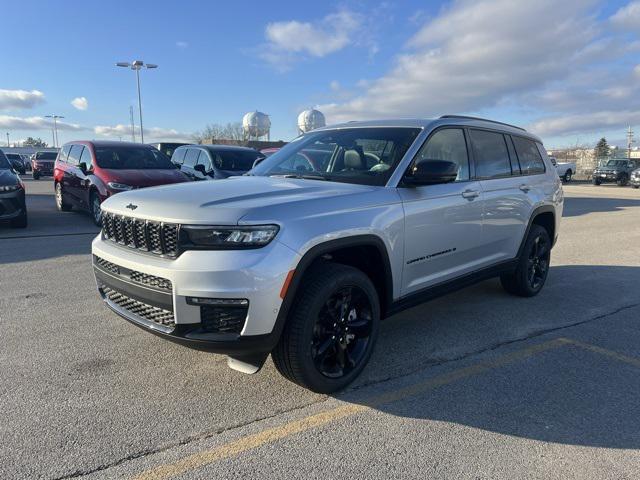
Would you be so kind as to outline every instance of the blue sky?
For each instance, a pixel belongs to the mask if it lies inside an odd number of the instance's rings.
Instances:
[[[429,117],[446,113],[470,113],[521,124],[541,135],[549,147],[588,143],[606,134],[612,141],[622,141],[627,124],[640,129],[640,2],[580,0],[523,2],[510,0],[423,2],[416,1],[274,2],[27,1],[3,1],[2,31],[5,45],[0,80],[0,131],[9,132],[13,141],[36,135],[51,143],[51,128],[44,115],[53,113],[66,116],[59,131],[60,142],[81,138],[128,138],[129,106],[136,105],[134,72],[113,66],[115,62],[141,59],[159,65],[159,69],[141,72],[146,140],[183,138],[209,124],[239,121],[244,113],[257,109],[271,115],[273,139],[291,139],[296,133],[296,116],[302,109],[318,106],[329,122],[384,117]]]

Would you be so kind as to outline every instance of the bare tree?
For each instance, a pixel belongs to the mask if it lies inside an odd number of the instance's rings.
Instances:
[[[193,135],[194,141],[198,143],[208,142],[213,143],[223,140],[226,142],[232,142],[240,145],[245,143],[245,139],[241,122],[230,122],[225,125],[219,124],[209,124],[201,131]]]

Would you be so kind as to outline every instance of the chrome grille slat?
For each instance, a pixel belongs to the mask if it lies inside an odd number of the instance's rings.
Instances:
[[[175,224],[157,222],[104,212],[102,233],[105,239],[135,249],[175,258],[178,254],[178,237],[179,225]]]

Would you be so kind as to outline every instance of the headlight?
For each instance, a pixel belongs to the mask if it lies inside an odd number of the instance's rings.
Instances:
[[[132,190],[133,188],[132,186],[125,184],[114,182],[108,182],[107,184],[111,189],[118,190]]]
[[[264,246],[271,242],[278,232],[280,228],[276,225],[261,225],[257,226],[239,226],[235,227],[219,226],[180,226],[180,246],[184,248],[203,249],[230,249],[259,248]]]
[[[21,189],[21,185],[19,184],[15,184],[17,185],[12,185],[0,186],[0,192],[10,192],[15,191]]]

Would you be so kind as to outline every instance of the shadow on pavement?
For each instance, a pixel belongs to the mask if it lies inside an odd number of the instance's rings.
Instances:
[[[446,363],[437,370],[446,372],[483,362],[479,359],[446,365],[447,360],[461,359],[478,352],[486,352],[492,360],[499,359],[505,352],[525,348],[528,344],[492,351],[499,346],[557,329],[556,337],[576,335],[576,329],[564,330],[560,328],[602,318],[626,306],[640,305],[640,267],[582,265],[553,267],[546,287],[538,297],[526,299],[506,295],[497,281],[489,281],[422,305],[385,321],[371,362],[356,385],[361,387],[338,396],[341,400],[364,405],[394,416],[447,422],[523,438],[574,445],[635,449],[640,448],[640,368],[570,345],[563,345],[461,378],[387,404],[379,404],[376,398],[387,386],[366,385],[390,378],[404,379],[401,389],[427,381],[435,375],[429,365]],[[617,338],[621,345],[632,346],[635,357],[640,358],[640,332],[629,318],[635,314],[633,309],[627,309],[627,320],[617,322],[618,329],[607,330],[607,341]],[[491,303],[492,317],[474,315],[474,311],[487,312],[487,302]],[[585,323],[585,328],[596,328],[593,323]]]
[[[565,197],[565,202],[564,206],[563,217],[574,217],[596,212],[608,212],[619,211],[625,208],[640,207],[640,194],[638,200],[632,199],[618,198],[612,197],[608,198],[600,197]]]

